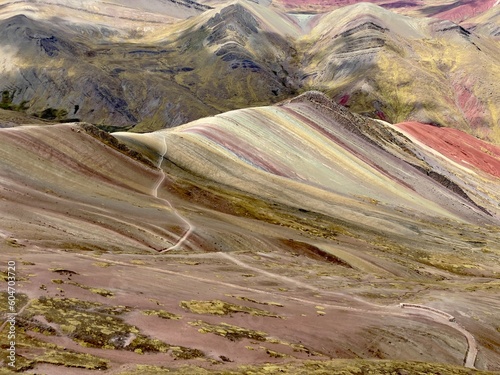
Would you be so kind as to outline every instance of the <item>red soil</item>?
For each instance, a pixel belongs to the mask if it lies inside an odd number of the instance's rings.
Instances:
[[[340,98],[339,103],[340,105],[345,106],[348,104],[350,97],[350,95],[349,94],[345,94]]]
[[[378,109],[375,113],[378,118],[384,121],[387,121],[387,116],[386,118],[385,113],[379,110]]]
[[[452,83],[459,105],[472,128],[478,128],[482,127],[485,116],[486,109],[479,99],[474,95],[472,87],[473,87],[472,78],[465,78],[458,82],[454,82]]]
[[[404,122],[396,125],[421,142],[434,149],[456,162],[462,165],[470,167],[471,165],[487,173],[500,178],[500,147],[487,143],[461,131],[449,128],[440,128],[433,126],[416,122]]]

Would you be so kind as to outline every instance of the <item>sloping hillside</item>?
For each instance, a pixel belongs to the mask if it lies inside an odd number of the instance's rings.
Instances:
[[[239,365],[287,364],[290,373],[310,364],[304,360],[348,359],[352,361],[318,362],[316,366],[339,366],[346,371],[378,364],[359,360],[386,359],[389,367],[407,371],[416,365],[405,361],[432,362],[490,370],[500,370],[497,298],[500,248],[498,171],[495,165],[500,157],[498,147],[455,134],[437,136],[453,146],[451,150],[435,142],[423,142],[418,124],[391,125],[352,114],[323,95],[314,91],[277,105],[233,111],[148,134],[115,133],[111,136],[85,123],[0,129],[0,235],[1,261],[16,260],[18,269],[18,341],[21,346],[16,369],[50,373],[77,371],[127,373],[132,362],[155,373],[160,365],[174,370],[188,364],[192,374],[205,368],[237,371]],[[432,368],[451,373],[458,369],[429,364]],[[476,161],[488,160],[489,169]],[[400,302],[418,306],[401,308]]]

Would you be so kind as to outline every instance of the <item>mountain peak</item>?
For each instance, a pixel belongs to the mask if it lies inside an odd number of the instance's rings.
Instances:
[[[210,30],[210,35],[206,38],[209,45],[223,42],[228,39],[235,39],[245,45],[245,40],[253,34],[259,33],[259,23],[254,15],[241,1],[237,1],[223,8],[207,21],[204,26]]]

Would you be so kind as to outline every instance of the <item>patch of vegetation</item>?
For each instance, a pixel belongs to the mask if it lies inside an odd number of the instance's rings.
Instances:
[[[26,246],[22,244],[17,241],[16,239],[12,238],[6,238],[5,241],[9,246],[17,248],[23,247]]]
[[[197,349],[182,347],[177,346],[173,346],[169,348],[172,350],[172,354],[175,358],[180,359],[184,359],[184,360],[196,358],[202,358],[205,356],[203,352]]]
[[[117,126],[109,125],[97,124],[96,127],[103,131],[110,133],[122,131],[127,131],[131,130],[134,126],[135,125],[125,126]]]
[[[8,277],[9,277],[8,271],[0,271],[0,280],[2,280],[6,282],[8,281]],[[22,277],[21,278],[17,272],[16,275],[16,281],[26,281],[27,279]]]
[[[194,313],[201,314],[223,315],[227,315],[233,313],[243,313],[252,315],[257,316],[261,316],[279,318],[283,318],[278,315],[265,310],[238,305],[218,300],[201,301],[193,300],[190,301],[181,301],[180,306]]]
[[[5,109],[10,109],[10,106],[12,102],[14,94],[10,94],[10,92],[6,90],[2,92],[2,97],[0,103],[0,108]]]
[[[29,319],[36,315],[43,315],[48,322],[58,324],[61,332],[65,334],[83,346],[105,349],[121,349],[133,351],[140,354],[150,352],[171,352],[174,357],[181,359],[203,357],[203,352],[195,349],[169,345],[159,340],[142,335],[136,327],[126,323],[118,316],[130,309],[123,306],[110,308],[99,303],[79,300],[74,298],[46,298],[42,297],[32,303],[24,314]]]
[[[264,302],[258,301],[254,299],[242,296],[238,296],[227,294],[226,296],[235,298],[241,300],[250,302],[263,305],[267,305],[274,306],[283,307],[283,305],[279,303],[273,302]]]
[[[112,266],[111,265],[111,263],[103,262],[96,262],[92,264],[96,266],[98,267],[105,268]]]
[[[339,361],[339,364],[335,361],[329,361],[324,365],[320,363],[305,363],[303,368],[307,369],[307,373],[312,375],[324,373],[325,369],[330,374],[377,374],[381,375],[398,374],[426,375],[431,374],[453,375],[472,374],[480,374],[485,372],[478,371],[456,366],[452,366],[444,364],[439,364],[415,362],[383,361]],[[345,370],[341,369],[345,366]]]
[[[421,259],[420,262],[427,265],[458,275],[463,276],[476,276],[475,270],[479,270],[481,268],[475,264],[471,265],[470,262],[473,260],[469,260],[456,254],[440,254],[432,256],[428,259]]]
[[[96,244],[87,243],[79,242],[61,242],[58,247],[63,249],[67,251],[67,250],[86,251],[90,252],[93,251],[100,251],[105,252],[110,250],[110,248],[108,248],[102,247]]]
[[[231,341],[238,341],[244,338],[250,339],[258,341],[267,341],[268,334],[264,332],[252,330],[228,324],[227,323],[213,324],[201,321],[189,322],[189,324],[193,326],[200,327],[197,332],[204,333],[212,333],[221,337],[225,337]]]
[[[106,370],[108,367],[108,362],[104,359],[88,354],[78,353],[54,344],[44,342],[27,334],[28,330],[47,334],[43,325],[39,322],[29,321],[18,315],[18,323],[16,333],[16,347],[17,351],[14,372],[22,372],[34,368],[35,364],[46,363],[59,366],[78,368],[89,370]],[[2,352],[8,348],[7,335],[3,335],[0,339],[0,345]],[[0,371],[0,374],[11,374],[13,371],[3,372]]]
[[[367,375],[371,374],[382,375],[427,375],[431,374],[450,375],[483,375],[492,374],[491,372],[468,369],[463,367],[441,364],[414,362],[390,361],[348,360],[332,360],[328,361],[310,361],[267,364],[259,366],[239,366],[238,368],[221,370],[215,369],[207,369],[195,366],[186,366],[179,368],[172,368],[138,365],[134,369],[118,373],[118,375],[190,375],[194,374],[199,375],[305,375]]]
[[[141,260],[135,259],[134,259],[130,261],[131,264],[138,265],[146,265],[147,263]]]
[[[89,124],[81,124],[80,126],[83,131],[102,142],[108,146],[113,148],[118,151],[150,167],[150,168],[157,169],[157,167],[154,163],[139,152],[133,150],[123,143],[122,143],[116,138],[104,131],[93,125]]]
[[[121,315],[129,312],[133,310],[128,306],[117,305],[115,306],[105,306],[95,309],[96,312],[109,315]]]
[[[38,363],[46,363],[56,365],[62,365],[66,367],[75,367],[90,370],[106,370],[108,367],[108,362],[105,360],[85,353],[67,352],[59,350],[47,350],[44,354],[36,357],[35,360]]]
[[[9,295],[8,295],[7,291],[4,291],[0,292],[0,313],[5,313],[10,312],[9,309],[8,299]],[[18,310],[28,303],[29,299],[27,295],[22,293],[17,293],[15,294],[16,298],[16,309]]]
[[[165,161],[165,165],[174,170],[176,175],[181,176],[171,187],[180,196],[207,207],[212,208],[218,211],[242,217],[251,218],[271,224],[287,227],[296,230],[306,237],[311,238],[323,238],[335,240],[339,234],[355,238],[361,237],[368,230],[360,224],[330,217],[320,213],[314,212],[264,199],[259,196],[253,195],[247,192],[243,193],[237,189],[204,179],[180,169],[172,163]]]
[[[238,341],[245,338],[246,339],[254,340],[260,342],[265,342],[287,346],[293,349],[294,352],[301,352],[316,356],[322,356],[323,354],[310,349],[301,344],[290,343],[286,341],[269,336],[266,332],[254,330],[232,325],[223,322],[219,324],[212,324],[202,321],[188,322],[188,324],[195,327],[200,327],[197,331],[204,334],[211,333],[228,339],[231,341]],[[267,352],[268,348],[261,347]],[[253,351],[253,347],[246,347],[249,348]]]
[[[7,90],[3,90],[0,102],[0,107],[1,109],[17,111],[19,112],[23,112],[28,108],[27,105],[28,101],[23,101],[19,104],[17,105],[13,103],[13,101],[15,94],[15,90],[11,92]]]
[[[48,336],[57,335],[57,330],[50,326],[40,321],[35,318],[27,318],[21,315],[16,322],[17,326],[21,328],[25,331],[29,331],[39,333]]]
[[[68,114],[68,111],[64,109],[59,109],[50,107],[43,110],[38,113],[35,113],[34,116],[42,119],[49,120],[61,120],[66,118]]]
[[[144,315],[148,315],[150,316],[152,315],[157,316],[163,319],[167,319],[178,320],[182,319],[182,316],[171,313],[164,310],[146,310],[142,312]]]
[[[66,281],[59,279],[53,279],[52,282],[56,284],[63,284],[65,283],[69,285],[73,285],[104,297],[110,297],[114,296],[114,293],[108,290],[101,288],[96,288],[84,285],[77,282],[71,281]],[[56,269],[58,270],[53,270],[51,271],[56,272],[62,275],[68,275],[68,279],[73,275],[78,273],[76,273],[68,270],[64,270]]]
[[[102,295],[100,296],[107,297],[113,297],[114,293],[108,290],[101,288],[95,288],[87,286],[84,285],[73,281],[70,281],[66,283],[72,285],[73,285],[89,291],[95,294]]]
[[[174,374],[189,375],[205,375],[214,374],[214,373],[200,367],[195,367],[191,366],[187,367],[183,367],[180,369],[170,369],[166,367],[162,366],[141,365],[137,365],[134,369],[119,373],[119,375],[162,375],[174,373]]]
[[[277,352],[269,349],[266,349],[266,352],[270,357],[275,358],[282,358],[287,357],[287,355],[282,353]]]
[[[63,121],[67,118],[68,114],[68,111],[62,108],[56,108],[48,107],[41,111],[33,114],[33,116],[37,117],[44,120],[51,120],[49,121],[56,120]]]

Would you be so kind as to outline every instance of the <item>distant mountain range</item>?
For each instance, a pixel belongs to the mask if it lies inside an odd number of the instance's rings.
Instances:
[[[6,3],[0,8],[0,45],[2,65],[0,69],[0,89],[19,110],[48,119],[77,119],[107,126],[130,128],[138,132],[174,126],[203,117],[234,109],[275,103],[311,89],[323,91],[331,98],[355,112],[390,122],[415,121],[460,129],[491,142],[500,143],[500,117],[497,104],[500,100],[499,79],[500,51],[498,35],[500,15],[493,1],[432,2],[428,1],[356,3],[351,1],[307,2],[316,13],[306,13],[294,2],[263,4],[241,1],[228,4],[162,1],[140,2],[52,1],[21,1]]]

